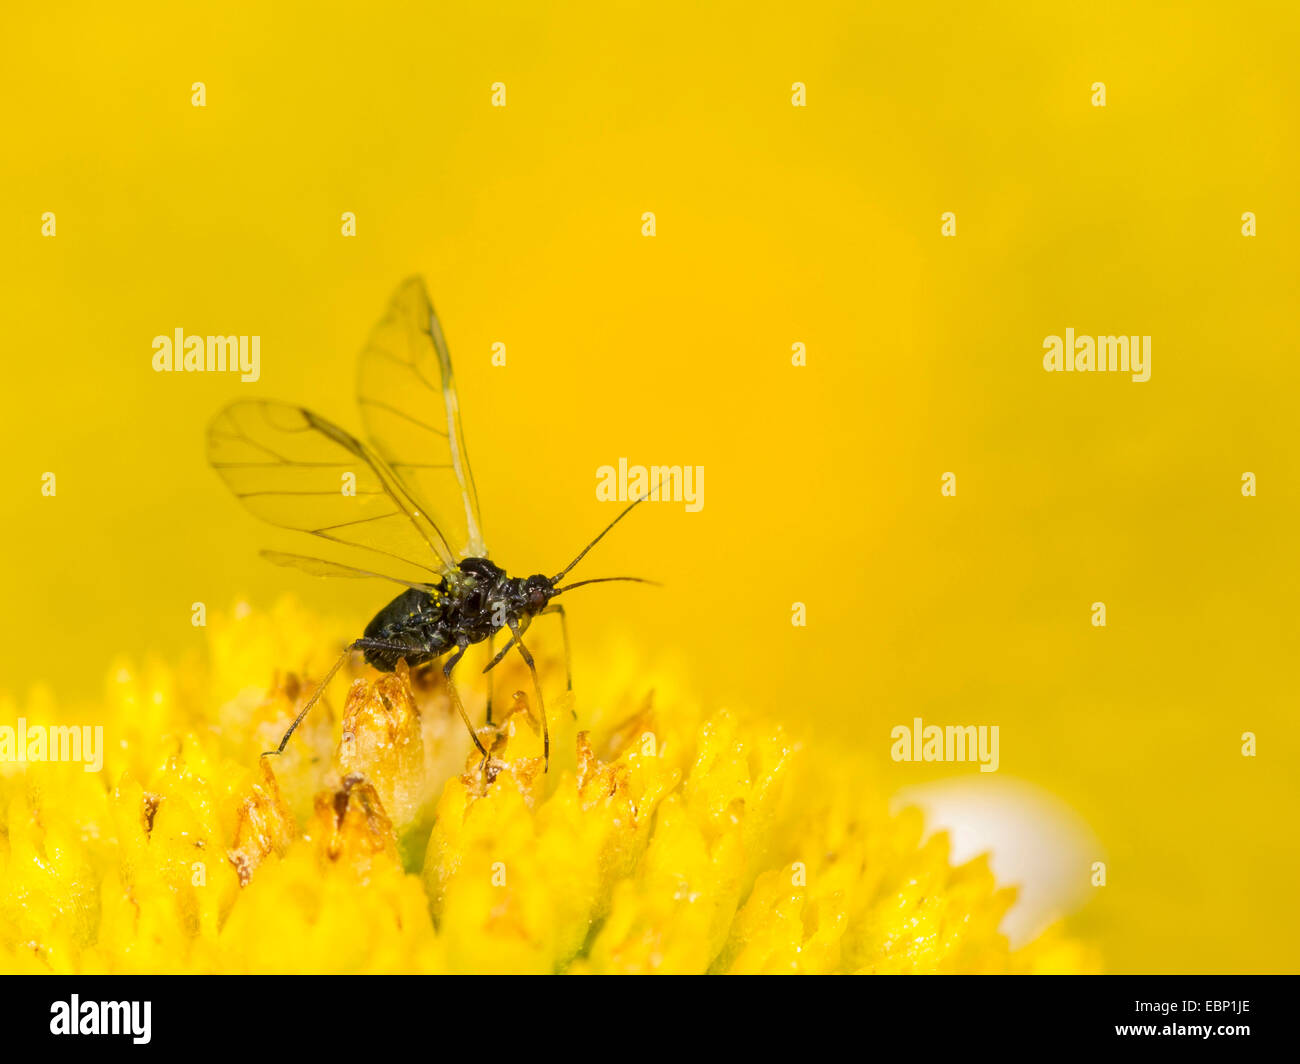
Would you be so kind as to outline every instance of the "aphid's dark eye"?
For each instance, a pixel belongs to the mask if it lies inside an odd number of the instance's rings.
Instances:
[[[543,591],[538,590],[534,590],[530,592],[528,603],[531,610],[539,611],[547,606],[547,599]]]

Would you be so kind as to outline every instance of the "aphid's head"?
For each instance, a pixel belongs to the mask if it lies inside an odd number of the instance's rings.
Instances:
[[[538,613],[546,607],[552,597],[558,593],[551,581],[545,575],[537,574],[526,578],[523,589],[526,608],[532,613]]]

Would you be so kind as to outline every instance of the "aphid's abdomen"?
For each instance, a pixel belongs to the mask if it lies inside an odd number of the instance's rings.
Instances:
[[[365,653],[365,662],[382,671],[393,672],[403,658],[411,668],[437,659],[453,645],[447,638],[442,609],[437,598],[429,593],[412,588],[399,595],[374,617],[365,630],[364,636],[354,645]]]

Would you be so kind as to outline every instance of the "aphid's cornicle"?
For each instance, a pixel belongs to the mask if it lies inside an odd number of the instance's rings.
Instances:
[[[615,580],[646,582],[634,577],[609,577],[558,584],[602,537],[646,496],[632,502],[558,574],[511,577],[487,558],[476,491],[468,461],[448,349],[422,280],[414,277],[401,284],[358,361],[358,397],[370,445],[303,407],[265,400],[242,400],[229,405],[210,423],[208,459],[243,504],[261,519],[375,555],[374,570],[302,555],[263,551],[269,561],[324,576],[383,578],[407,587],[373,618],[362,637],[347,647],[291,723],[274,755],[279,753],[353,650],[363,651],[367,664],[392,672],[401,660],[414,667],[441,658],[450,696],[485,762],[489,755],[466,713],[451,675],[468,648],[507,630],[511,638],[483,670],[487,674],[515,647],[531,672],[543,729],[544,761],[549,767],[549,731],[536,663],[522,638],[535,616],[558,615],[564,642],[567,687],[572,690],[567,622],[556,595],[584,584]],[[379,569],[399,565],[409,579]],[[456,504],[432,508],[452,494]],[[491,724],[491,686],[486,719]]]

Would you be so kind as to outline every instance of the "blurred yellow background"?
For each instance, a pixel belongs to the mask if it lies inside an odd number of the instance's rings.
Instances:
[[[1293,4],[579,4],[390,4],[52,5],[11,3],[0,40],[0,202],[5,468],[3,680],[18,695],[41,683],[69,703],[95,698],[116,654],[180,656],[197,643],[190,604],[223,610],[242,593],[264,606],[286,591],[361,628],[391,594],[385,585],[315,581],[259,561],[257,548],[293,544],[240,510],[204,462],[205,423],[232,397],[293,398],[356,430],[353,360],[399,279],[422,272],[447,330],[492,554],[513,572],[555,571],[613,515],[595,496],[596,467],[618,462],[704,465],[704,510],[647,505],[585,561],[580,575],[645,574],[668,586],[586,589],[570,603],[577,681],[615,643],[676,664],[704,702],[770,714],[839,742],[861,742],[888,789],[974,769],[891,762],[889,729],[902,722],[999,724],[1002,775],[1035,782],[1077,809],[1104,846],[1109,882],[1076,921],[1114,971],[1294,971],[1297,953],[1296,567],[1290,536],[1300,515],[1294,341],[1297,262],[1297,15]],[[1042,340],[1065,331],[1153,335],[1152,379],[1043,373]],[[151,371],[151,340],[175,330],[262,336],[261,380]],[[1242,472],[1258,475],[1258,498],[1240,494]],[[807,628],[791,626],[792,602],[807,603]],[[356,212],[357,237],[340,236],[342,212]],[[957,237],[940,236],[942,212],[956,212]],[[958,496],[940,497],[943,472],[956,472]],[[1244,731],[1258,735],[1259,757],[1241,756]],[[1258,236],[1241,236],[1242,212],[1257,213]],[[43,472],[57,473],[57,497],[40,496]],[[1089,623],[1097,600],[1107,603],[1107,628]],[[191,106],[193,82],[206,83],[207,107]],[[507,107],[491,107],[492,83],[505,83]],[[793,343],[807,345],[807,367],[791,367]],[[792,83],[806,84],[807,107],[791,106]],[[656,213],[657,236],[641,236],[644,211]]]

